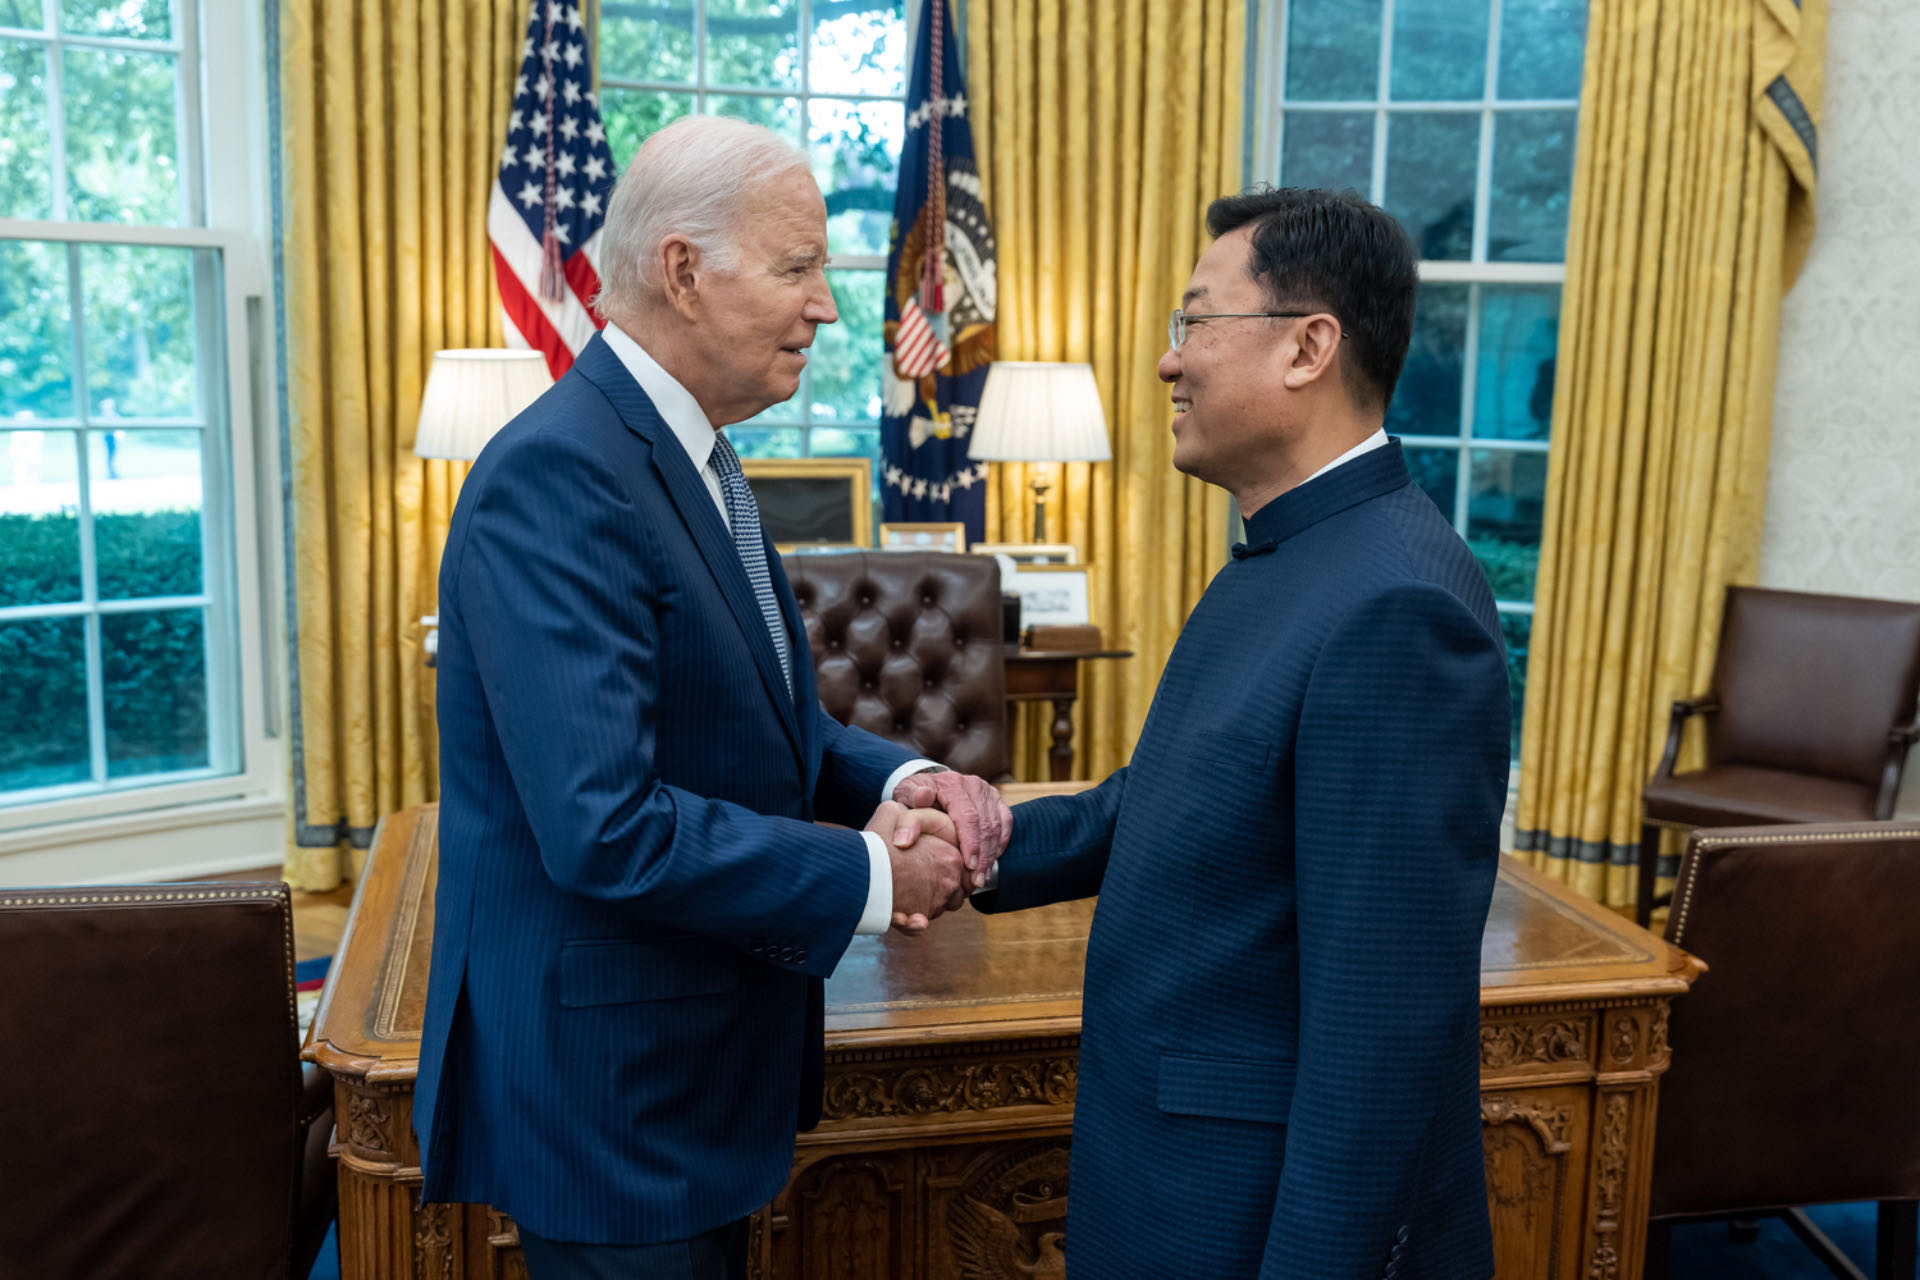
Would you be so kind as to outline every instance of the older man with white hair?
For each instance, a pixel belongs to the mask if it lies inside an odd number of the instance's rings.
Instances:
[[[838,318],[827,282],[825,207],[802,154],[766,129],[698,116],[660,130],[637,153],[609,201],[600,306],[608,321],[565,377],[491,441],[466,479],[441,566],[438,689],[442,789],[433,951],[414,1114],[427,1200],[486,1202],[514,1216],[532,1279],[713,1280],[744,1275],[747,1216],[782,1189],[795,1133],[820,1113],[823,981],[857,932],[918,931],[980,881],[1006,841],[1007,808],[984,782],[948,772],[820,712],[800,614],[722,428],[793,395],[818,327]]]

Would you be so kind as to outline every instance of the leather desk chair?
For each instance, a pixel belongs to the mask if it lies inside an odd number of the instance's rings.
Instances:
[[[956,770],[996,781],[1009,775],[999,568],[990,557],[920,552],[785,555],[783,563],[801,609],[814,660],[820,703],[838,722],[864,728]]]
[[[1728,589],[1711,693],[1673,703],[1665,754],[1643,792],[1636,919],[1645,927],[1653,907],[1661,829],[1788,823],[1886,820],[1892,816],[1907,750],[1920,734],[1914,713],[1920,694],[1920,605],[1881,600],[1735,587]],[[1707,767],[1674,774],[1684,721],[1693,714],[1707,717]]]
[[[331,1078],[299,1063],[290,896],[286,884],[206,883],[0,890],[0,1021],[7,1049],[0,1061],[0,1276],[52,1280],[298,1280],[306,1276],[335,1213],[336,1186],[328,1145],[333,1126]]]
[[[1825,1239],[1794,1205],[1879,1200],[1878,1276],[1914,1278],[1916,1203],[1920,1198],[1920,952],[1920,824],[1864,823],[1700,830],[1683,857],[1666,938],[1704,960],[1710,969],[1670,1014],[1671,1067],[1660,1083],[1650,1200],[1649,1280],[1665,1276],[1671,1225],[1676,1220],[1780,1213],[1818,1251]]]

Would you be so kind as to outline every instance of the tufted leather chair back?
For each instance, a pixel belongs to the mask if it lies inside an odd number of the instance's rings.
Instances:
[[[868,730],[959,771],[997,780],[1008,775],[1002,618],[997,564],[989,557],[918,552],[788,555],[782,560],[804,618],[822,705],[839,722]]]

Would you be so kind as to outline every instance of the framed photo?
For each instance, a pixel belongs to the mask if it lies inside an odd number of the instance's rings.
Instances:
[[[967,549],[965,525],[958,522],[948,523],[882,523],[879,527],[878,549],[882,551],[908,550],[953,553],[965,553]]]
[[[1017,565],[1072,565],[1078,562],[1077,548],[1072,544],[976,542],[970,547],[974,553],[1005,556]]]
[[[742,458],[741,467],[758,506],[763,529],[778,551],[784,553],[811,546],[868,547],[872,542],[873,497],[871,463],[866,457],[773,458]]]
[[[1090,588],[1090,565],[1037,564],[1020,566],[1010,578],[1003,576],[1003,590],[1018,594],[1021,600],[1020,622],[1023,629],[1036,625],[1083,625],[1091,622]]]

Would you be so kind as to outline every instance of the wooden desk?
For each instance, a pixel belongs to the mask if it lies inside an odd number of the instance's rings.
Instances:
[[[1007,702],[1051,701],[1056,715],[1050,727],[1054,743],[1049,753],[1050,781],[1057,783],[1072,780],[1074,755],[1071,740],[1073,730],[1072,707],[1077,698],[1079,662],[1083,660],[1131,658],[1132,651],[1106,649],[1078,651],[1034,650],[1010,643],[1005,646],[1005,681]],[[1009,735],[1015,721],[1010,709],[1007,719]]]
[[[1081,977],[1090,902],[1000,917],[963,912],[938,923],[927,939],[858,938],[829,985],[825,1122],[797,1142],[793,1180],[755,1224],[752,1275],[767,1280],[992,1280],[1058,1275],[1077,1058]],[[1498,1272],[1506,1280],[1623,1280],[1640,1274],[1658,1077],[1668,1066],[1667,1009],[1702,967],[1682,952],[1512,860],[1503,866],[1483,945],[1482,1116]],[[436,858],[434,805],[391,816],[380,828],[305,1054],[335,1074],[342,1280],[525,1280],[514,1228],[506,1216],[479,1205],[412,1205],[421,1178],[410,1115],[431,937]],[[1071,788],[1013,785],[1010,800]]]

